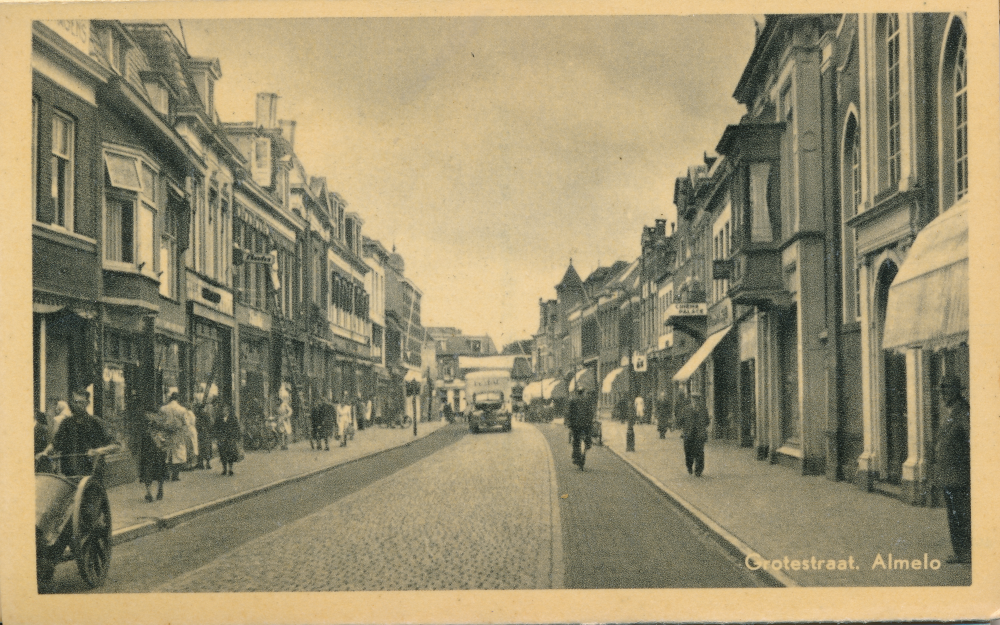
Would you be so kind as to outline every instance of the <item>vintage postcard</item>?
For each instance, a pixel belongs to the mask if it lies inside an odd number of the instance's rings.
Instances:
[[[4,420],[2,616],[10,623],[311,623],[984,620],[1000,614],[995,446],[1000,442],[1000,342],[994,330],[1000,166],[998,7],[994,1],[816,4],[797,2],[107,2],[2,4],[2,251]]]

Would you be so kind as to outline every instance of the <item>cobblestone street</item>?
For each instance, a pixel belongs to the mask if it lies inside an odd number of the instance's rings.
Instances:
[[[513,431],[468,436],[438,453],[269,534],[257,538],[207,564],[155,589],[160,592],[223,592],[438,589],[519,589],[550,588],[553,583],[553,545],[549,449],[539,430],[516,422]]]

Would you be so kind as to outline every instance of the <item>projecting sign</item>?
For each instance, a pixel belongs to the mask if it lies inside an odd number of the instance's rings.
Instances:
[[[670,305],[664,315],[665,320],[668,320],[672,317],[688,317],[705,316],[707,313],[707,307],[705,303],[675,303]]]

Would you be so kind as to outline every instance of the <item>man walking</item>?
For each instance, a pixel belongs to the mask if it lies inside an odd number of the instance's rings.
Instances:
[[[329,393],[326,398],[317,405],[313,410],[311,414],[311,437],[310,442],[311,448],[318,450],[323,449],[325,444],[325,450],[329,451],[329,438],[331,430],[331,425],[336,419],[335,408],[330,404],[331,396]]]
[[[954,554],[945,561],[949,563],[971,564],[970,435],[969,430],[970,410],[969,405],[962,395],[962,385],[959,379],[952,375],[946,375],[940,384],[942,399],[949,412],[941,425],[936,446],[936,475],[938,483],[942,488],[946,504],[950,537]]]
[[[585,463],[585,455],[591,444],[592,416],[590,409],[590,403],[587,399],[582,388],[577,388],[576,394],[570,403],[568,414],[569,425],[571,432],[572,460],[582,471]]]
[[[681,392],[682,396],[679,411],[680,424],[683,431],[685,462],[688,473],[700,477],[703,473],[705,461],[704,456],[704,448],[707,438],[707,428],[709,424],[709,416],[700,396],[688,391],[685,385],[681,385]],[[684,400],[689,397],[689,402]]]

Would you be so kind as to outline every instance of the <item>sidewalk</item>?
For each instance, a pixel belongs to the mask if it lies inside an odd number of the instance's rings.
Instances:
[[[944,563],[952,553],[944,508],[915,507],[883,495],[866,492],[851,484],[831,481],[823,476],[803,476],[795,470],[756,460],[753,451],[727,442],[710,440],[706,446],[706,469],[700,479],[686,473],[680,431],[667,432],[666,439],[659,439],[655,425],[635,425],[635,452],[625,452],[626,424],[602,420],[604,444],[638,470],[736,549],[761,555],[761,560],[782,560],[782,569],[772,576],[786,585],[817,586],[950,586],[971,584],[971,567]],[[827,561],[854,563],[855,569],[829,570],[823,565],[813,570],[812,559]],[[925,554],[932,569],[936,559],[940,564],[936,571],[924,568]],[[796,567],[784,566],[785,558],[799,561]],[[809,570],[804,570],[801,560],[809,561]],[[886,568],[878,565],[880,556]]]
[[[274,487],[380,451],[400,446],[426,436],[447,424],[444,420],[418,423],[418,436],[414,437],[412,427],[401,429],[376,427],[357,432],[346,448],[339,447],[339,442],[332,439],[330,451],[311,450],[307,439],[289,445],[289,450],[247,452],[244,460],[234,465],[234,476],[228,477],[221,476],[221,464],[215,457],[211,470],[182,471],[178,482],[165,482],[164,487],[164,500],[149,503],[145,501],[145,487],[141,482],[135,482],[111,488],[108,492],[113,522],[113,540],[117,543],[128,541],[176,524],[190,517]],[[156,483],[152,488],[155,496]]]

